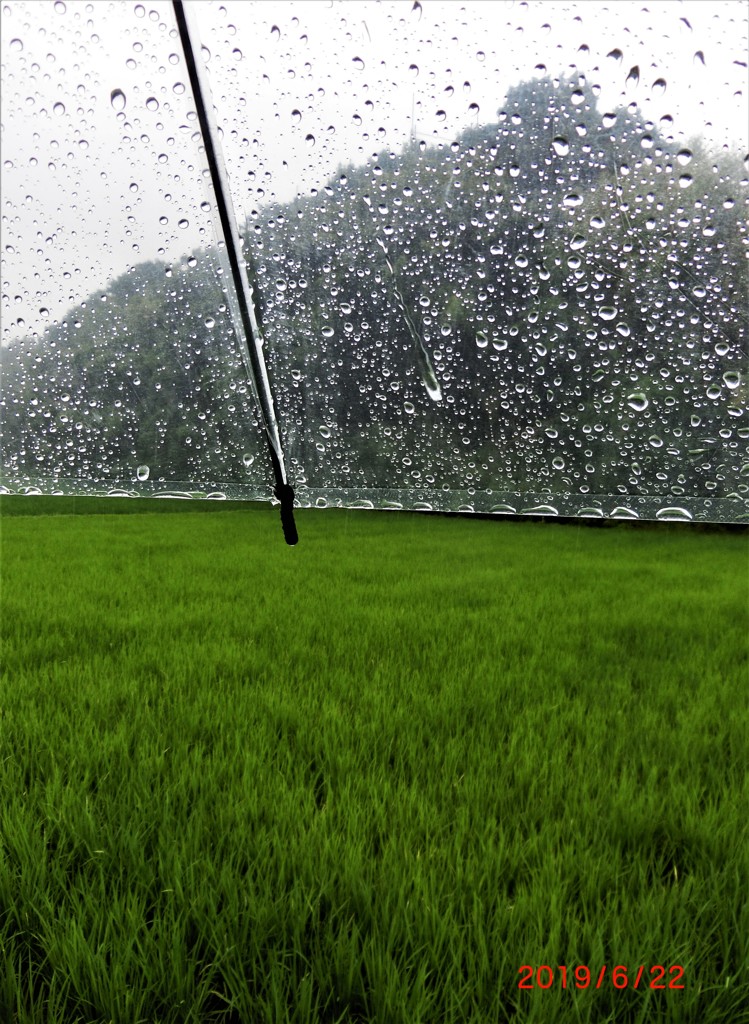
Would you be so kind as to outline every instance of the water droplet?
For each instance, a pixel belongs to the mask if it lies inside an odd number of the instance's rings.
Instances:
[[[310,148],[314,147],[316,140],[314,135],[310,133],[306,135],[305,139],[306,145]]]
[[[616,330],[619,335],[626,338],[630,336],[631,332],[629,326],[625,323],[620,323],[616,325]]]
[[[562,457],[558,456],[552,460],[552,465],[554,469],[559,470],[563,470],[565,466],[565,461]]]
[[[553,139],[552,143],[555,153],[560,156],[566,156],[569,152],[570,147],[568,140],[562,136],[557,136]]]
[[[659,96],[663,95],[665,93],[667,86],[665,79],[661,78],[657,78],[653,83],[651,89],[654,95]]]
[[[40,315],[45,318],[49,318],[49,310],[45,307],[41,307],[39,310]]]
[[[436,116],[438,120],[443,121],[446,119],[446,111],[443,109],[438,109],[435,116]]]
[[[694,53],[694,63],[700,62],[704,67],[705,63],[705,59],[703,51],[699,50]]]
[[[240,61],[243,59],[243,55],[241,49],[235,47],[232,51],[232,55],[236,61]]]
[[[649,437],[648,441],[651,446],[656,449],[662,447],[664,442],[659,436],[654,434]]]
[[[331,436],[331,432],[330,428],[326,425],[321,425],[319,428],[319,432],[321,436],[325,439],[329,439]]]
[[[132,182],[129,187],[129,190],[133,193],[137,193],[138,191],[138,185],[136,182]]]
[[[623,55],[622,50],[615,48],[607,54],[607,57],[615,60],[621,62]]]
[[[23,51],[23,41],[19,38],[12,38],[9,45],[11,50],[18,52]]]
[[[420,20],[422,15],[422,6],[419,0],[414,0],[411,11],[411,13],[416,15],[417,20]]]
[[[474,116],[478,116],[479,112],[480,112],[480,108],[478,103],[473,102],[469,106],[469,113]]]
[[[690,163],[693,155],[691,150],[684,148],[679,151],[676,156],[677,161],[680,165],[685,166]]]
[[[53,105],[53,111],[56,115],[60,116],[65,114],[65,107],[62,102],[58,101]]]
[[[357,56],[352,59],[352,63],[357,70],[363,70],[365,66],[363,59]]]
[[[205,326],[210,330],[214,328],[216,322],[214,318],[209,316],[205,320]]]
[[[656,513],[656,519],[662,521],[692,521],[692,516],[689,511],[680,507],[666,507],[659,509]]]
[[[476,336],[476,343],[478,348],[483,349],[487,348],[488,344],[488,337],[485,331],[479,331]]]
[[[741,374],[737,371],[728,371],[723,374],[723,381],[730,390],[735,390],[739,388],[741,381]]]
[[[572,93],[570,98],[573,105],[578,106],[584,103],[585,97],[583,91],[579,89],[575,89]]]
[[[564,196],[563,202],[566,207],[574,208],[581,205],[583,201],[581,196],[576,193],[571,193]]]
[[[189,221],[185,218],[183,218],[178,221],[178,226],[179,228],[184,230],[185,229],[189,226]]]
[[[618,309],[613,306],[601,306],[598,311],[600,317],[604,320],[609,321],[614,319],[618,314]]]
[[[411,64],[408,69],[415,78],[419,75],[419,67],[415,64]]]
[[[276,24],[271,27],[270,33],[275,42],[280,39],[281,33],[280,29]]]
[[[148,480],[150,473],[150,467],[144,464],[137,467],[136,474],[138,481],[144,482]]]
[[[62,15],[66,13],[66,4],[61,0],[56,0],[54,5],[54,9],[57,14]]]
[[[680,188],[685,189],[691,186],[693,180],[690,174],[684,174],[679,177],[678,182]]]
[[[641,392],[629,394],[626,400],[629,407],[638,412],[644,411],[648,407],[649,402],[645,394]]]
[[[579,250],[585,247],[587,243],[587,239],[583,236],[577,233],[573,238],[570,243],[570,248],[573,250]]]
[[[185,87],[184,83],[180,82],[176,82],[173,86],[173,92],[178,95],[182,95],[185,91]]]
[[[126,103],[126,97],[123,91],[119,89],[115,89],[111,91],[110,101],[113,108],[117,112],[124,110]]]
[[[162,226],[167,226],[169,222],[168,223],[168,218],[166,215],[162,215],[159,219],[159,224]]]
[[[321,329],[323,330],[321,332],[324,338],[330,338],[334,336],[334,329],[328,326]]]
[[[640,75],[639,66],[635,65],[630,70],[625,83],[626,87],[635,88],[639,83]]]
[[[143,5],[137,4],[134,9],[134,14],[135,12],[136,17],[141,18],[145,16],[145,9]]]
[[[291,116],[293,123],[297,124],[301,122],[302,117],[301,110],[295,109],[291,111]]]
[[[146,106],[148,110],[155,111],[159,109],[159,101],[154,97],[152,96],[146,99]]]
[[[405,412],[410,415],[414,414],[416,410],[414,404],[406,400],[403,407]]]

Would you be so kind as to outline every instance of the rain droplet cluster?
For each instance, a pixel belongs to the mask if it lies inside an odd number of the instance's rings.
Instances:
[[[749,172],[746,154],[680,129],[667,70],[637,58],[626,40],[597,53],[592,32],[559,69],[538,61],[533,32],[544,38],[555,26],[531,26],[525,4],[514,16],[527,63],[490,104],[483,98],[498,61],[464,18],[448,71],[427,6],[380,5],[363,19],[345,10],[335,27],[336,61],[315,60],[316,24],[282,4],[243,15],[229,4],[201,13],[202,58],[211,80],[281,432],[298,498],[306,503],[676,518],[742,518],[749,502],[747,201]],[[7,146],[3,174],[12,192],[4,217],[3,320],[20,307],[2,346],[3,479],[6,486],[123,489],[129,492],[269,494],[270,478],[252,390],[237,340],[236,301],[215,229],[200,134],[168,15],[141,5],[123,14],[129,53],[105,73],[81,56],[66,59],[68,32],[84,52],[115,29],[58,2],[53,36],[18,20],[3,42],[8,123],[36,110],[40,136],[16,153]],[[111,215],[117,246],[99,253],[101,286],[80,288],[87,252],[85,219]],[[56,180],[82,217],[49,225],[40,196]],[[63,262],[72,268],[51,295],[43,279]],[[673,11],[673,30],[693,49],[692,28]],[[399,90],[411,98],[405,116],[393,115]],[[395,40],[407,34],[414,44],[401,60]],[[273,115],[255,126],[252,112],[264,103]],[[253,86],[245,67],[266,68]],[[36,245],[37,276],[27,270]],[[707,66],[695,53],[694,75]]]

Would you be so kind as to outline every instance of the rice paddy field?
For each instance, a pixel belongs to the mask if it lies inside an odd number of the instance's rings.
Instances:
[[[264,506],[159,504],[2,498],[2,676],[0,682],[0,1021],[16,1024],[409,1024],[650,1024],[746,1024],[749,1019],[749,551],[747,533],[667,524],[605,527],[336,510],[298,512],[299,547],[284,545],[277,511]]]

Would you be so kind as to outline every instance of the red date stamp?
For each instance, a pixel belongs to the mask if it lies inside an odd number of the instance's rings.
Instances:
[[[556,983],[563,988],[587,989],[592,985],[598,990],[605,984],[611,984],[616,989],[622,990],[629,987],[656,990],[672,990],[683,989],[684,968],[678,965],[666,967],[657,964],[647,969],[644,965],[630,969],[623,965],[618,965],[609,970],[605,964],[595,973],[589,967],[581,965],[568,972],[567,966],[558,966],[554,968],[548,965],[522,965],[518,971],[521,977],[517,987],[522,990],[549,989]]]

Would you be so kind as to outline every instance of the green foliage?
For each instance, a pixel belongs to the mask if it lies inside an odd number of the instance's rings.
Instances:
[[[746,414],[749,282],[744,206],[749,178],[738,154],[709,152],[698,138],[685,147],[670,123],[650,124],[636,106],[600,111],[593,87],[574,78],[544,78],[512,86],[495,123],[467,129],[449,146],[412,142],[399,153],[382,151],[368,165],[343,169],[317,193],[254,211],[245,228],[245,246],[287,453],[297,482],[322,489],[390,486],[603,494],[720,497],[740,492]],[[147,464],[155,481],[236,481],[268,489],[259,459],[249,475],[242,456],[257,453],[262,441],[240,351],[226,307],[215,253],[197,253],[181,267],[144,263],[80,306],[43,336],[3,350],[3,478],[81,476],[111,482],[132,480],[136,465]],[[436,376],[443,401],[430,401],[423,383]]]
[[[746,678],[746,537],[673,528],[604,530],[365,513],[300,511],[305,544],[292,550],[277,543],[277,516],[262,508],[238,514],[2,517],[4,671],[0,679],[0,1017],[16,1024],[230,1022],[526,1022],[679,1021],[688,1024],[734,1024],[749,1005],[747,718],[739,694]],[[683,991],[561,988],[558,966],[601,965],[683,965]],[[519,966],[552,964],[556,981],[549,991],[519,992]]]

